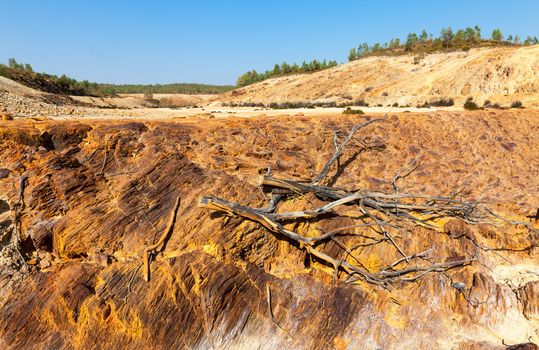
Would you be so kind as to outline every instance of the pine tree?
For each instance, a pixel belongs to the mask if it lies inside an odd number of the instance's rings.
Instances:
[[[427,34],[426,30],[423,30],[420,36],[420,40],[423,44],[424,43],[426,42],[428,38],[428,34]]]
[[[416,33],[409,33],[407,37],[406,46],[406,51],[411,51],[413,47],[417,42],[418,41],[418,37]]]
[[[350,62],[358,59],[358,57],[357,50],[355,48],[351,48],[348,57],[348,61],[350,61]]]
[[[474,29],[470,27],[466,27],[465,32],[465,40],[470,43],[473,43],[475,40],[475,31]]]
[[[451,27],[447,27],[449,28],[443,29],[441,31],[441,38],[445,47],[448,48],[450,47],[452,41],[454,36]]]
[[[22,65],[21,65],[17,62],[15,58],[9,58],[8,63],[9,67],[12,68],[17,69],[21,69],[22,67]]]
[[[291,71],[291,67],[288,63],[284,62],[281,65],[281,70],[283,74],[289,74]]]
[[[492,40],[498,42],[499,45],[503,40],[503,34],[500,29],[494,29],[491,36]]]
[[[476,25],[475,27],[474,25],[474,30],[475,34],[474,39],[476,42],[480,42],[481,40],[481,31],[480,27]]]

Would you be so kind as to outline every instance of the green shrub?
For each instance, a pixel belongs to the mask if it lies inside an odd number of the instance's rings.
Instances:
[[[441,99],[431,101],[429,102],[425,102],[421,105],[422,104],[419,104],[415,107],[420,108],[441,107],[443,107],[453,106],[455,101],[451,98],[439,98]]]
[[[515,101],[511,104],[510,108],[524,108],[522,102],[520,101]]]
[[[415,55],[413,59],[413,64],[415,65],[419,64],[424,57],[423,55]]]
[[[346,107],[343,111],[342,113],[345,114],[363,114],[365,113],[361,110],[357,109],[353,109],[349,107]]]
[[[360,99],[355,99],[355,100],[343,102],[337,104],[337,107],[344,108],[344,107],[355,106],[359,106],[368,107],[369,104],[364,101],[366,100]]]
[[[451,98],[440,98],[440,99],[432,101],[428,103],[429,106],[440,107],[446,106],[445,107],[454,105],[454,100]]]
[[[505,108],[501,107],[499,103],[493,103],[489,100],[485,100],[483,106],[484,108],[497,109],[503,109]]]
[[[332,101],[323,102],[319,101],[312,102],[308,101],[289,101],[285,102],[271,102],[267,107],[274,109],[288,109],[309,108],[323,107],[322,108],[338,107],[336,102]]]
[[[463,106],[465,110],[477,110],[479,109],[478,105],[474,102],[472,97],[469,97],[464,104],[464,106]]]

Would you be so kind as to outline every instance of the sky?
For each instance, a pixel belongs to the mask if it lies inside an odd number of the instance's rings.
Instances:
[[[437,36],[442,28],[450,26],[454,29],[477,25],[481,27],[483,36],[489,36],[494,28],[500,28],[505,35],[539,36],[539,0],[515,0],[511,1],[483,0],[417,0],[355,1],[341,0],[325,1],[309,0],[237,1],[233,0],[211,1],[69,0],[0,0],[0,63],[7,63],[8,58],[13,57],[20,62],[32,64],[34,70],[58,75],[65,74],[75,79],[109,83],[145,83],[196,82],[214,84],[234,84],[238,76],[249,70],[264,71],[283,61],[291,63],[315,59],[333,59],[344,63],[350,48],[362,43],[386,42],[395,37],[405,38],[409,32],[420,32],[424,29]]]

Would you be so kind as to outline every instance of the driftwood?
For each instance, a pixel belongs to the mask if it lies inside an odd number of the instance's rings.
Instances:
[[[412,282],[430,272],[440,272],[471,263],[478,259],[477,255],[453,261],[424,264],[420,264],[419,260],[426,260],[430,250],[421,253],[409,254],[400,247],[390,231],[411,231],[416,225],[438,230],[433,220],[440,218],[457,218],[471,224],[484,223],[491,216],[489,212],[479,207],[477,202],[460,200],[461,191],[456,191],[447,196],[438,196],[400,192],[397,183],[400,179],[406,178],[417,168],[419,156],[404,169],[396,173],[392,180],[393,193],[384,193],[363,189],[345,190],[322,184],[335,163],[339,164],[339,159],[358,130],[372,123],[383,121],[385,118],[371,120],[354,126],[342,142],[338,143],[339,133],[334,134],[335,153],[325,164],[319,174],[310,180],[297,180],[283,179],[273,176],[270,169],[260,180],[261,187],[272,195],[268,208],[254,208],[231,202],[215,197],[202,197],[199,201],[199,207],[222,212],[258,223],[279,238],[294,242],[309,255],[323,264],[333,267],[336,276],[340,270],[346,273],[346,281],[351,282],[359,279],[388,289],[393,282]],[[341,206],[351,206],[357,208],[360,224],[338,229],[307,237],[285,228],[283,222],[307,220],[314,218],[322,219],[328,215],[339,215],[335,210]],[[369,271],[352,253],[358,247],[384,243],[391,243],[402,257],[385,268],[378,271]],[[328,203],[315,209],[290,212],[276,212],[279,201],[295,196],[302,196],[309,193],[314,194],[318,199]],[[369,237],[372,241],[349,248],[335,236],[343,234],[350,235],[349,228],[368,227],[381,238]],[[321,251],[318,245],[331,239],[345,251],[341,258],[335,258]],[[397,268],[406,261],[406,267]],[[413,266],[409,264],[412,260],[417,261]],[[339,176],[340,166],[335,176]]]
[[[144,278],[147,283],[150,279],[150,255],[154,253],[160,246],[164,244],[167,238],[172,233],[176,219],[177,214],[180,204],[180,197],[178,196],[175,203],[173,210],[171,212],[168,224],[162,235],[156,243],[149,246],[145,248],[144,252],[143,261]]]

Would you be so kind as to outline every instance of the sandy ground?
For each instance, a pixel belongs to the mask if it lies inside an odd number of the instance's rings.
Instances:
[[[76,120],[81,118],[100,119],[147,119],[152,120],[197,117],[218,118],[236,117],[247,118],[263,117],[268,116],[272,117],[279,116],[287,117],[294,116],[316,116],[335,115],[342,114],[344,108],[320,108],[310,109],[306,108],[294,109],[274,109],[239,107],[208,107],[188,108],[142,108],[129,110],[113,109],[105,109],[101,110],[89,109],[87,111],[77,115],[68,115],[50,116],[49,118],[57,120]],[[463,108],[451,107],[423,108],[415,108],[371,107],[357,107],[356,109],[360,109],[366,114],[407,113],[405,112],[424,113],[431,113],[435,111],[459,111]]]

